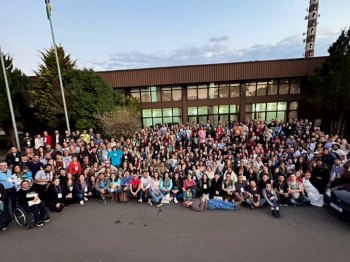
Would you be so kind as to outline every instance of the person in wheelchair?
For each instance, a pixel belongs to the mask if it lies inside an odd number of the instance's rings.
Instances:
[[[31,224],[35,223],[36,226],[43,226],[43,222],[47,223],[48,221],[49,223],[49,217],[46,210],[45,203],[41,201],[36,190],[32,187],[30,185],[29,181],[25,180],[21,182],[21,188],[18,192],[18,202],[19,206],[27,212],[31,212],[33,214],[34,218],[34,219],[31,223]]]
[[[67,201],[68,193],[66,189],[63,185],[60,185],[60,178],[55,178],[54,181],[53,185],[50,189],[50,193],[51,199],[50,207],[51,211],[61,212],[63,208],[67,206]],[[69,195],[70,197],[72,196],[70,195]]]

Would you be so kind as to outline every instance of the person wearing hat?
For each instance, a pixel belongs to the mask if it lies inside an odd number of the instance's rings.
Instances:
[[[334,143],[331,147],[330,153],[331,152],[334,156],[335,154],[335,157],[344,163],[345,163],[346,159],[346,155],[343,150],[340,149],[340,145],[338,143]]]
[[[322,162],[328,169],[328,170],[332,170],[331,169],[334,163],[334,161],[336,158],[336,157],[333,153],[329,152],[330,151],[326,148],[324,148],[323,151],[323,153],[321,158]]]
[[[105,161],[105,163],[104,167],[103,167],[98,171],[98,175],[102,173],[104,174],[107,168],[108,170],[108,168],[111,169],[112,173],[114,173],[116,176],[118,172],[118,170],[115,166],[111,165],[111,162],[109,161]]]

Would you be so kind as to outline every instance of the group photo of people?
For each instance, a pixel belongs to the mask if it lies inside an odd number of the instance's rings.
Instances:
[[[113,137],[106,139],[92,129],[61,134],[58,130],[51,134],[47,132],[35,135],[25,134],[23,151],[15,147],[10,148],[5,160],[0,163],[0,211],[15,220],[14,210],[19,207],[33,216],[28,226],[42,226],[50,221],[49,212],[61,212],[68,207],[77,208],[92,201],[98,201],[103,205],[116,205],[131,201],[157,208],[170,203],[178,204],[195,211],[222,209],[231,211],[245,208],[262,212],[269,212],[274,218],[282,218],[281,209],[290,206],[296,207],[323,206],[323,194],[334,183],[350,183],[350,163],[349,159],[350,147],[346,139],[326,134],[318,127],[306,119],[290,119],[286,122],[275,119],[268,121],[257,119],[244,122],[228,121],[224,123],[220,121],[152,126],[137,130],[132,137]]]

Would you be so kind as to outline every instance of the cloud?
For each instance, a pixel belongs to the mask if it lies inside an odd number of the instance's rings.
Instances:
[[[297,58],[301,58],[304,53],[305,44],[302,43],[303,37],[301,34],[287,37],[274,44],[267,43],[263,44],[259,43],[247,48],[239,49],[234,49],[229,42],[230,36],[215,37],[211,38],[201,46],[183,46],[173,50],[148,53],[140,51],[124,52],[117,52],[108,55],[107,59],[97,59],[83,63],[83,67],[92,67],[96,70],[110,70],[129,69],[155,67],[202,64],[219,63],[249,61],[280,59]],[[317,34],[316,45],[316,56],[327,55],[327,50],[330,44],[335,41],[340,32],[336,32],[320,29]]]
[[[222,42],[229,41],[230,39],[230,37],[228,36],[223,36],[221,37],[214,37],[209,39],[210,42]]]

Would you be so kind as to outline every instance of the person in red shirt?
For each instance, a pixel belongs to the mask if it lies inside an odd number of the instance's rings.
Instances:
[[[196,182],[192,179],[192,175],[189,173],[186,180],[184,180],[183,185],[183,192],[186,192],[189,188],[191,189],[193,198],[195,198],[196,194],[198,190],[198,188],[196,186]]]
[[[45,131],[43,136],[44,146],[46,149],[47,145],[50,145],[52,149],[53,145],[53,141],[52,136],[48,135],[49,134]]]
[[[75,156],[73,156],[72,161],[69,165],[69,173],[70,173],[75,177],[77,177],[77,175],[81,174],[81,167],[80,162],[77,161],[77,157]]]
[[[133,178],[130,182],[129,189],[127,192],[128,196],[128,199],[130,199],[130,197],[136,197],[136,196],[141,189],[141,181],[138,177],[138,174],[136,172],[133,174]],[[141,203],[142,203],[142,199],[137,200]]]
[[[216,138],[217,136],[220,140],[221,138],[224,134],[224,131],[222,127],[220,126],[222,125],[218,125],[218,128],[216,130]]]

